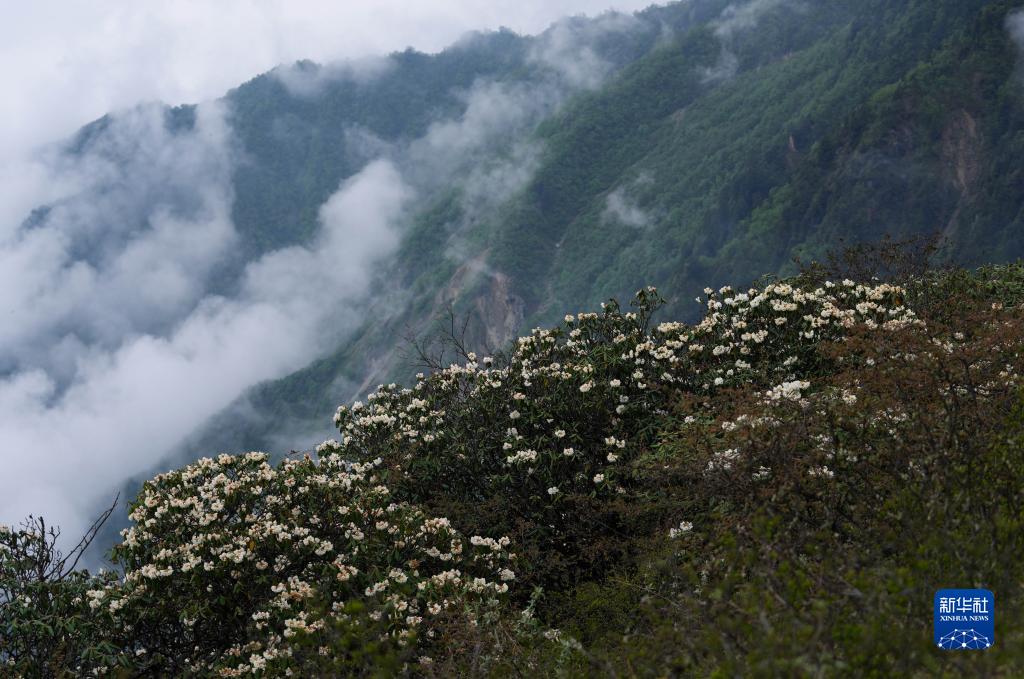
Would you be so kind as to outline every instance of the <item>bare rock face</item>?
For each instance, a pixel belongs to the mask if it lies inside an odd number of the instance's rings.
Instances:
[[[525,316],[525,301],[512,291],[510,278],[502,273],[496,272],[491,275],[485,294],[476,298],[474,305],[485,329],[485,340],[488,347],[503,347],[517,335]]]
[[[981,164],[981,151],[976,119],[966,110],[962,110],[953,117],[943,132],[943,160],[950,173],[953,184],[964,198],[968,198],[980,172]]]
[[[942,140],[942,156],[943,172],[960,195],[956,207],[949,219],[943,232],[946,237],[950,236],[956,228],[963,209],[973,198],[975,185],[981,171],[981,141],[979,137],[976,119],[965,109],[953,115],[943,131]]]

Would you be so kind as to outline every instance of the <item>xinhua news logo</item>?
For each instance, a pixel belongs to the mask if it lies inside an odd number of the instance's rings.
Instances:
[[[991,591],[983,589],[944,589],[936,592],[934,599],[934,643],[940,648],[946,650],[983,650],[992,646],[995,640],[994,611],[994,596]]]

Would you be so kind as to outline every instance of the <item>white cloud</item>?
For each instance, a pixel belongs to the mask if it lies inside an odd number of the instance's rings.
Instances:
[[[718,61],[713,65],[709,67],[705,67],[700,69],[702,83],[710,83],[728,80],[735,76],[738,71],[739,65],[738,57],[727,47],[723,45],[721,49]]]
[[[1024,56],[1024,10],[1018,10],[1008,15],[1006,25],[1011,37],[1015,43],[1023,58]]]
[[[590,21],[582,22],[571,19],[564,19],[558,22],[540,36],[530,56],[534,62],[540,63],[556,71],[570,87],[591,89],[600,85],[610,71],[611,65],[598,56],[591,45],[604,34],[626,32],[639,29],[642,25],[634,15],[610,12]]]
[[[282,376],[306,364],[346,327],[354,327],[356,307],[366,295],[378,262],[398,245],[395,223],[412,195],[395,168],[387,161],[377,161],[346,182],[320,209],[321,233],[310,247],[292,247],[269,253],[246,268],[238,297],[207,296],[166,336],[143,334],[127,337],[116,349],[81,351],[71,383],[62,390],[44,369],[24,369],[0,381],[0,437],[4,452],[4,474],[0,476],[0,521],[12,523],[30,512],[43,512],[65,524],[70,535],[81,528],[102,494],[111,492],[122,480],[149,467],[213,413],[228,405],[243,390],[256,382]]]
[[[447,181],[452,174],[480,160],[483,153],[493,151],[496,147],[513,139],[516,133],[535,125],[545,115],[551,112],[567,95],[568,91],[551,83],[505,83],[489,81],[478,81],[463,96],[465,103],[465,110],[460,117],[436,121],[429,127],[426,134],[409,145],[405,164],[421,183],[429,185]]]
[[[462,186],[463,191],[462,202],[468,220],[475,220],[486,211],[502,204],[527,185],[540,165],[541,159],[540,146],[531,141],[522,141],[516,143],[506,154],[477,169]]]
[[[755,28],[764,14],[784,4],[795,4],[794,0],[749,0],[748,2],[731,4],[724,9],[719,18],[714,24],[714,30],[716,35],[721,38],[728,38],[737,33]]]
[[[747,0],[747,1],[728,5],[711,25],[722,44],[718,61],[712,66],[699,69],[703,83],[711,83],[725,81],[734,77],[739,70],[739,60],[733,50],[733,45],[737,35],[755,29],[765,14],[785,4],[797,10],[803,8],[802,0]]]
[[[360,83],[367,82],[388,72],[394,65],[393,60],[385,56],[374,56],[355,59],[350,59],[321,64],[310,61],[301,61],[279,66],[273,69],[270,73],[280,80],[291,95],[299,97],[313,97],[320,93],[327,84],[340,80],[348,80]]]
[[[652,224],[652,216],[640,207],[630,193],[631,188],[654,181],[648,174],[642,174],[628,186],[619,186],[607,195],[605,203],[605,208],[602,214],[602,220],[616,223],[635,228],[643,228]]]
[[[470,29],[509,28],[533,34],[565,14],[639,9],[647,0],[566,0],[556,5],[538,0],[447,0],[431,3],[238,0],[210,3],[193,0],[160,4],[99,0],[92,2],[36,2],[9,8],[0,27],[0,86],[6,94],[0,113],[0,458],[0,521],[10,523],[33,511],[60,521],[72,535],[123,479],[148,469],[199,425],[258,381],[279,377],[307,364],[355,324],[380,262],[397,248],[401,218],[417,189],[429,190],[556,106],[570,89],[593,86],[608,69],[593,53],[571,54],[576,36],[562,27],[548,34],[534,58],[554,68],[561,80],[537,90],[482,82],[467,90],[465,116],[433,125],[424,139],[400,149],[367,137],[363,145],[367,159],[378,158],[341,186],[320,210],[320,230],[313,242],[268,253],[249,264],[237,261],[238,236],[231,221],[231,171],[238,154],[219,105],[200,105],[194,130],[169,131],[163,107],[143,101],[188,102],[211,100],[257,73],[301,59],[346,63],[313,70],[286,66],[275,72],[295,94],[313,94],[326,77],[372,77],[388,65],[379,55],[409,46],[436,52]],[[520,144],[470,177],[463,186],[467,208],[480,210],[516,190],[533,174],[538,150]],[[117,111],[81,155],[73,159],[45,146],[110,111]],[[242,274],[223,294],[210,294],[210,281],[232,266]],[[626,30],[631,18],[605,19],[601,30]],[[23,219],[39,205],[53,206],[25,229]]]
[[[200,101],[220,96],[227,89],[277,65],[307,58],[319,62],[377,56],[412,46],[423,51],[438,51],[471,30],[497,29],[502,25],[523,33],[538,33],[559,17],[581,13],[596,14],[613,7],[628,12],[648,6],[647,0],[562,0],[556,4],[540,0],[436,0],[430,3],[384,0],[369,2],[330,2],[326,0],[183,0],[165,3],[142,3],[125,0],[94,0],[90,2],[43,0],[6,6],[0,29],[0,60],[9,66],[0,73],[0,88],[6,95],[0,111],[0,157],[23,156],[25,149],[73,132],[77,127],[110,111],[154,99],[173,104]]]
[[[229,255],[236,238],[230,219],[231,137],[218,105],[199,106],[194,131],[175,134],[166,128],[163,107],[147,106],[111,116],[105,130],[90,142],[79,157],[52,157],[47,165],[49,211],[29,228],[14,228],[12,223],[0,238],[0,311],[7,322],[0,324],[0,370],[27,363],[51,371],[56,367],[47,355],[51,348],[42,339],[57,336],[109,350],[126,335],[158,331],[179,320],[198,300],[215,265]]]
[[[449,253],[461,262],[467,252],[458,233],[486,212],[507,200],[526,185],[539,165],[541,148],[523,134],[553,112],[573,93],[598,86],[611,72],[612,66],[597,55],[592,46],[604,36],[643,29],[643,23],[631,15],[607,12],[592,20],[562,19],[536,38],[528,57],[529,61],[544,68],[544,74],[526,83],[479,80],[462,95],[466,108],[460,117],[433,122],[423,137],[415,141],[401,155],[406,174],[425,187],[456,183],[461,190],[462,217],[449,244]],[[470,168],[470,172],[459,175],[460,171]]]

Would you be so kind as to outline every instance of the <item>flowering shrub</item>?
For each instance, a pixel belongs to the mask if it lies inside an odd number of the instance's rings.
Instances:
[[[534,331],[497,358],[464,353],[465,361],[419,376],[412,387],[382,386],[366,401],[336,411],[340,440],[324,442],[313,456],[273,464],[261,453],[206,459],[148,481],[131,510],[133,524],[113,553],[124,568],[123,578],[67,570],[35,523],[0,535],[0,674],[95,674],[328,676],[376,673],[451,676],[470,674],[630,674],[647,667],[699,674],[793,674],[787,659],[806,655],[840,673],[853,667],[882,676],[890,638],[849,603],[864,599],[907,627],[928,618],[911,612],[937,577],[958,577],[1012,593],[1019,585],[1021,449],[1002,435],[1021,386],[1024,274],[1014,269],[909,281],[907,288],[885,283],[828,282],[807,277],[746,290],[705,290],[706,316],[696,325],[651,322],[662,301],[653,288],[639,292],[632,312],[610,301],[601,312],[570,315],[556,328]],[[914,535],[923,524],[942,527],[932,541]],[[949,555],[951,533],[974,542]],[[866,581],[857,574],[862,565],[878,572]],[[979,532],[979,517],[996,516]]]
[[[410,501],[441,507],[462,529],[516,532],[532,551],[527,563],[527,581],[535,571],[543,585],[566,576],[583,577],[606,567],[614,555],[592,550],[609,531],[632,531],[615,512],[616,498],[636,491],[630,480],[630,463],[651,443],[657,419],[679,391],[706,393],[746,383],[795,382],[800,376],[821,369],[818,342],[839,339],[858,327],[894,330],[920,322],[902,302],[903,289],[888,284],[860,285],[848,280],[805,291],[784,282],[742,292],[706,290],[707,316],[696,326],[665,322],[650,330],[651,317],[663,301],[652,287],[638,292],[634,312],[623,312],[613,300],[603,306],[603,312],[568,315],[560,326],[520,338],[507,357],[496,359],[467,354],[465,361],[417,378],[414,387],[382,386],[363,403],[340,407],[335,416],[343,455],[362,460],[382,458],[397,478],[396,492]],[[553,563],[550,572],[540,572],[547,560]],[[462,512],[448,510],[451,505],[464,507]]]
[[[321,447],[319,459],[287,460],[275,468],[261,453],[205,459],[183,469],[161,475],[146,484],[130,514],[136,525],[124,532],[124,542],[114,552],[125,567],[124,581],[88,592],[90,607],[125,626],[126,652],[137,669],[232,676],[261,671],[271,675],[317,672],[334,667],[349,673],[357,670],[368,648],[409,658],[428,653],[436,622],[456,613],[475,619],[497,605],[514,579],[508,538],[462,538],[444,518],[432,518],[392,498],[374,462],[348,465],[329,444]]]
[[[784,282],[770,284],[764,288],[737,292],[727,286],[719,290],[705,289],[707,313],[701,323],[691,329],[679,323],[664,323],[658,329],[664,347],[651,357],[675,357],[680,350],[688,353],[690,370],[680,375],[664,374],[666,381],[681,381],[688,386],[705,390],[718,386],[741,385],[766,379],[795,382],[798,375],[809,375],[824,368],[817,348],[821,342],[839,341],[855,329],[879,329],[890,332],[921,323],[912,309],[904,305],[904,288],[886,283],[867,285],[845,279],[841,283],[825,282],[821,286],[806,290]]]
[[[568,662],[571,671],[628,674],[632,668],[671,667],[680,675],[787,676],[814,673],[823,676],[895,676],[985,674],[1018,676],[1024,668],[1020,631],[1004,626],[999,648],[981,658],[941,653],[929,645],[934,591],[952,581],[1001,591],[1005,619],[1020,619],[1024,542],[1024,455],[1024,315],[1001,295],[980,299],[947,294],[935,313],[898,328],[854,326],[843,336],[817,346],[821,370],[798,380],[786,375],[725,390],[681,394],[657,441],[635,464],[651,496],[664,495],[672,508],[636,566],[575,592],[551,621],[579,638],[585,650]],[[551,651],[536,661],[548,671],[564,671],[565,662]],[[893,630],[908,641],[893,652]]]
[[[866,327],[855,330],[841,342],[823,345],[821,351],[837,368],[819,378],[812,393],[808,382],[786,382],[762,393],[734,394],[713,404],[715,437],[701,436],[700,446],[708,457],[704,478],[712,495],[752,507],[767,500],[766,493],[777,502],[780,483],[788,487],[815,488],[825,500],[820,507],[834,531],[852,531],[869,513],[836,514],[827,497],[840,483],[865,498],[877,497],[883,490],[864,484],[885,481],[925,487],[935,482],[937,467],[947,466],[975,444],[964,440],[998,428],[1016,400],[1022,383],[1024,322],[1018,310],[995,304],[989,309],[961,308],[957,323],[920,322],[889,333]],[[695,435],[700,426],[686,424],[677,435]],[[820,515],[813,515],[812,522],[825,520]]]

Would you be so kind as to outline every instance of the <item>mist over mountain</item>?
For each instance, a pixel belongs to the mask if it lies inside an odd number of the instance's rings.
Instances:
[[[695,318],[693,299],[706,285],[745,284],[764,273],[793,273],[792,257],[816,257],[838,242],[939,232],[951,257],[963,265],[1010,260],[1022,255],[1024,120],[1024,14],[1009,0],[687,0],[641,11],[564,19],[535,36],[503,30],[469,34],[437,54],[409,51],[333,63],[295,62],[256,77],[214,101],[174,108],[154,103],[110,113],[36,159],[48,190],[0,231],[0,439],[0,522],[43,511],[75,532],[113,494],[156,471],[218,452],[306,450],[331,434],[331,413],[385,381],[406,381],[417,371],[403,338],[434,335],[448,308],[468,318],[472,345],[499,349],[527,329],[652,284],[667,292],[673,317]]]

